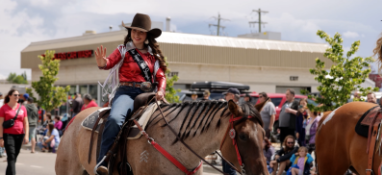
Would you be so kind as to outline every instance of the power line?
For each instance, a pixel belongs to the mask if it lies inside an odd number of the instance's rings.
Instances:
[[[254,10],[251,12],[257,12],[258,14],[259,20],[257,21],[250,21],[249,24],[252,25],[250,24],[254,24],[258,23],[259,25],[259,33],[261,33],[261,24],[267,24],[267,22],[262,22],[261,17],[261,13],[268,13],[268,11],[263,11],[259,8],[258,10]]]
[[[224,29],[225,27],[226,26],[222,26],[221,23],[222,19],[224,21],[229,21],[229,19],[227,19],[221,18],[220,13],[218,13],[218,17],[212,17],[218,20],[216,21],[219,23],[215,24],[209,24],[209,28],[210,27],[212,26],[217,27],[217,36],[221,35],[220,34],[220,28]]]

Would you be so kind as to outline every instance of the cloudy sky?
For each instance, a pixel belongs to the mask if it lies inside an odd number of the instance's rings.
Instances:
[[[213,17],[220,13],[222,17],[230,20],[222,23],[227,28],[223,31],[223,35],[235,37],[240,34],[248,33],[252,30],[256,31],[258,27],[250,29],[248,22],[252,20],[257,20],[258,16],[251,10],[260,8],[270,12],[262,16],[263,21],[267,22],[263,31],[281,32],[282,40],[325,43],[316,34],[317,30],[323,30],[332,35],[338,31],[343,37],[345,49],[350,47],[352,41],[361,40],[361,45],[357,56],[371,56],[375,43],[382,31],[382,1],[372,0],[274,0],[241,0],[235,1],[219,0],[106,0],[0,0],[0,57],[0,79],[6,78],[11,71],[19,73],[26,71],[30,79],[30,70],[20,70],[20,51],[32,42],[60,38],[82,35],[85,30],[94,30],[98,33],[108,32],[110,24],[116,31],[121,21],[130,22],[135,13],[139,12],[149,14],[153,21],[164,21],[168,15],[172,20],[172,30],[183,33],[214,34],[215,29],[207,26],[211,23],[216,23]]]

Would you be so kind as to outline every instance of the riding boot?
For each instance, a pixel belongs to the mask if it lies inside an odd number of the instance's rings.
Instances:
[[[107,167],[106,167],[102,165],[98,167],[96,171],[97,174],[100,175],[108,175],[109,173]]]

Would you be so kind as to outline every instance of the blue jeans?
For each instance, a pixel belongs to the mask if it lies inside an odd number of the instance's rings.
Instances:
[[[134,107],[134,99],[140,94],[144,92],[141,89],[133,87],[124,86],[120,86],[117,90],[112,102],[112,107],[107,121],[103,132],[100,151],[99,156],[97,163],[99,163],[109,150],[113,144],[126,118],[126,117],[130,117]],[[102,165],[106,166],[106,163],[102,163]]]
[[[230,175],[236,175],[236,170],[229,165],[228,163],[223,160],[222,161],[222,165],[223,171],[224,173],[228,173]]]

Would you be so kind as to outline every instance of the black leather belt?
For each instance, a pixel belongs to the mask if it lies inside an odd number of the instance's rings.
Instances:
[[[120,82],[119,85],[122,86],[134,87],[139,88],[145,92],[149,92],[152,91],[152,84],[149,82]]]

